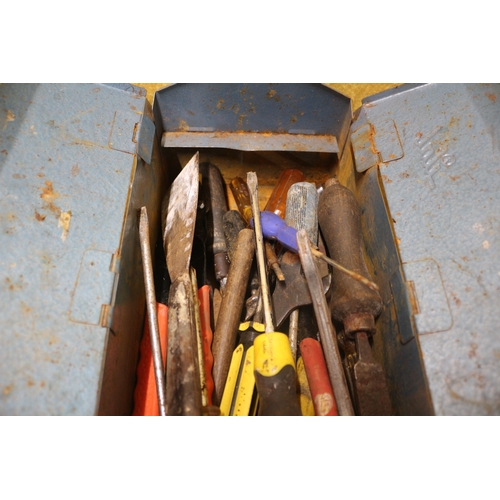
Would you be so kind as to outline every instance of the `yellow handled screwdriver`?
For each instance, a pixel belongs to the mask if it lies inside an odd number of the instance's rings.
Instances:
[[[258,186],[257,177],[254,172],[247,172],[247,184],[250,192],[255,232],[257,260],[264,312],[265,334],[257,336],[254,341],[254,367],[255,381],[259,397],[259,416],[302,416],[296,392],[296,376],[295,365],[289,342],[288,336],[274,330],[269,289],[267,281],[263,239],[258,198]]]

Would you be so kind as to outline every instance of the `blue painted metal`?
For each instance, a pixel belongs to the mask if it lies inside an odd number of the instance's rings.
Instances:
[[[500,415],[500,338],[497,333],[500,320],[498,297],[500,286],[500,137],[500,84],[428,84],[404,86],[365,100],[360,113],[360,122],[353,124],[353,131],[367,124],[375,129],[374,143],[383,142],[388,137],[379,137],[380,126],[390,121],[394,123],[403,157],[388,162],[378,158],[378,168],[401,259],[404,279],[410,287],[409,296],[414,295],[413,320],[436,415]],[[361,145],[356,158],[363,153]]]
[[[161,118],[161,124],[157,123],[157,127],[161,127],[161,133],[182,132],[242,132],[314,135],[325,135],[334,137],[341,152],[346,143],[352,116],[350,99],[335,91],[320,84],[176,84],[156,92],[155,105]],[[246,149],[262,149],[261,140],[248,135]],[[302,144],[297,151],[317,150],[314,142],[309,137],[309,142]],[[273,145],[269,145],[273,149],[281,149]]]
[[[119,279],[119,265],[130,200],[130,187],[135,177],[137,162],[134,134],[142,120],[146,102],[142,89],[93,84],[46,84],[34,85],[1,84],[0,89],[0,286],[2,346],[0,350],[0,414],[53,414],[60,415],[93,414],[97,412],[108,336]]]

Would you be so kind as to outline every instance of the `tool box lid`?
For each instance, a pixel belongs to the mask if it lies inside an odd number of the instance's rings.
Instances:
[[[0,354],[0,414],[55,415],[94,414],[97,410],[102,372],[118,274],[125,217],[138,156],[150,163],[154,129],[152,114],[148,115],[145,90],[127,84],[2,84],[0,90],[0,284],[2,347]]]
[[[363,172],[370,168],[378,168],[409,292],[417,308],[413,317],[414,332],[417,337],[436,414],[453,415],[500,414],[500,338],[496,332],[499,320],[498,295],[500,288],[500,233],[499,228],[500,196],[500,84],[412,84],[393,89],[365,99],[351,128],[353,150],[357,172]]]

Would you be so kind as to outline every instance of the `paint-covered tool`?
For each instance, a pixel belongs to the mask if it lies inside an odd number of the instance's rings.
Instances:
[[[198,357],[198,347],[194,309],[194,301],[189,271],[197,209],[199,186],[199,156],[197,152],[173,182],[162,203],[162,230],[167,266],[172,282],[169,293],[168,330],[169,334],[166,373],[166,393],[167,415],[202,415],[202,404]]]

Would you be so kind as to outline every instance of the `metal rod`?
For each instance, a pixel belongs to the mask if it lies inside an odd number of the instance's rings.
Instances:
[[[318,250],[311,248],[311,251],[313,255],[321,259],[325,262],[336,268],[347,275],[360,282],[369,288],[375,291],[380,290],[377,284],[359,274],[344,267],[334,260],[328,257]]]
[[[201,326],[200,307],[198,296],[198,285],[197,281],[196,270],[191,267],[190,270],[190,275],[193,293],[194,313],[196,328],[196,335],[198,354],[198,360],[200,376],[200,381],[202,401],[202,406],[208,406],[208,396],[206,382],[205,367],[203,351],[202,330]]]
[[[299,321],[299,309],[297,308],[291,312],[290,316],[289,325],[289,340],[294,362],[296,362],[297,352],[298,329]]]
[[[271,303],[269,289],[267,281],[263,239],[258,196],[258,182],[255,172],[247,172],[247,183],[250,193],[256,240],[256,245],[257,259],[262,296],[264,311],[264,321],[266,333],[274,331]]]
[[[331,382],[340,415],[354,415],[354,413],[336,339],[336,334],[331,320],[330,313],[322,287],[320,277],[312,254],[308,237],[305,229],[300,229],[297,234],[297,240],[300,259],[309,288],[316,317],[320,333],[320,337]]]
[[[146,294],[147,309],[155,376],[159,408],[161,416],[166,416],[166,405],[165,374],[162,358],[159,329],[158,324],[156,299],[155,292],[153,271],[149,235],[149,225],[147,211],[145,206],[141,208],[139,229],[144,279]]]

